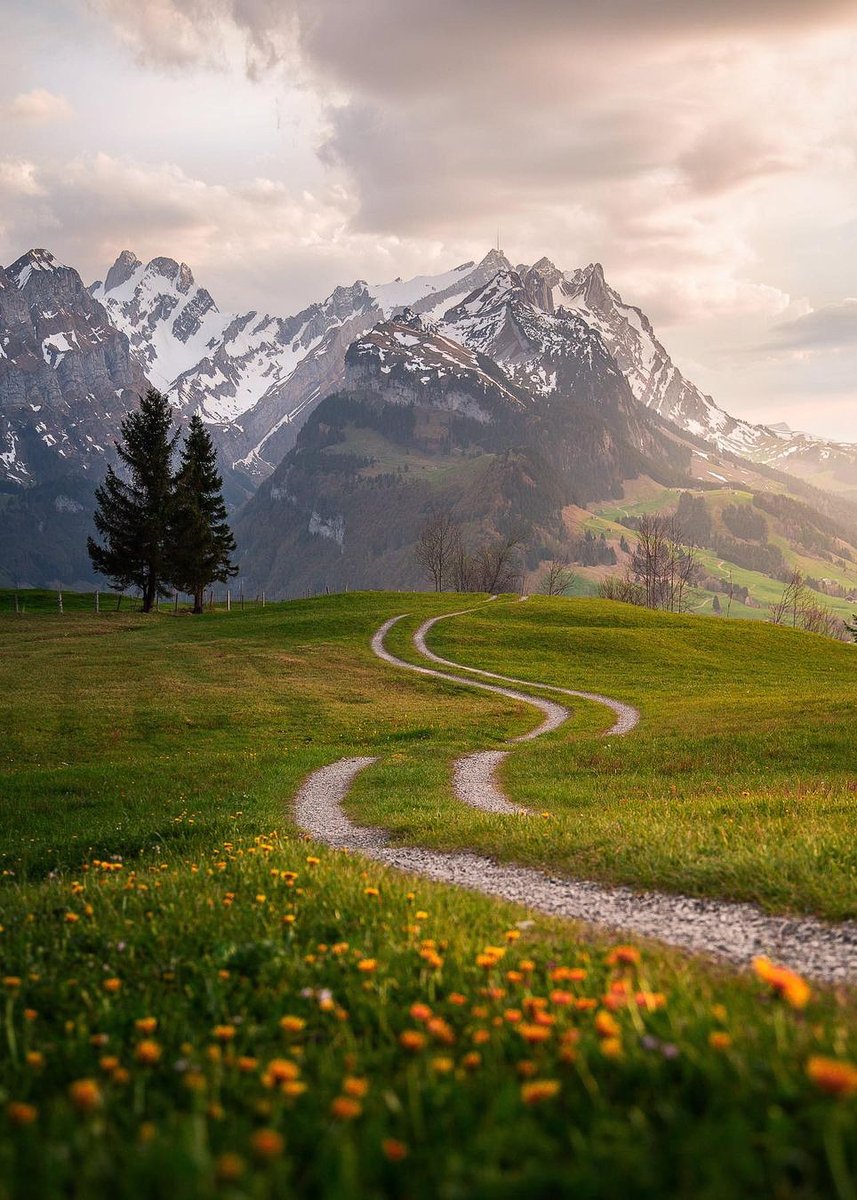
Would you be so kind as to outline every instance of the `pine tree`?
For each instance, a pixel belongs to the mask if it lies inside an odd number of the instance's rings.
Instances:
[[[165,584],[169,577],[168,528],[173,486],[172,457],[178,433],[172,434],[172,415],[168,401],[153,387],[141,400],[139,409],[125,417],[121,424],[122,442],[115,443],[119,457],[126,470],[127,482],[109,467],[105,481],[96,490],[97,507],[93,521],[105,544],[88,539],[88,552],[95,570],[109,578],[113,586],[122,591],[131,586],[139,587],[143,596],[143,612],[150,612],[158,596],[169,594]]]
[[[222,495],[222,479],[217,470],[216,452],[211,439],[199,415],[194,415],[190,422],[177,475],[170,527],[171,564],[169,577],[178,589],[194,596],[194,613],[202,613],[205,588],[215,581],[224,582],[238,572],[230,561],[235,549],[235,542],[228,524],[226,510]]]

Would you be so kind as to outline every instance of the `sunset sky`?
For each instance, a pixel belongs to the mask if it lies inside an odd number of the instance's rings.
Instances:
[[[548,256],[565,270],[600,260],[612,285],[649,314],[661,339],[685,373],[732,413],[857,442],[857,3],[828,0],[347,0],[4,0],[0,66],[0,262],[7,264],[31,246],[46,246],[90,280],[102,276],[121,249],[185,260],[224,310],[261,307],[286,316],[344,283],[439,271],[484,255],[497,236],[513,263]]]

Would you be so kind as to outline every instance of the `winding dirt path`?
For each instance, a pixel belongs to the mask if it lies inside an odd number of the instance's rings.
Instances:
[[[443,852],[420,847],[391,845],[385,830],[355,825],[341,807],[355,777],[377,759],[367,757],[342,759],[314,772],[305,780],[294,802],[297,824],[318,840],[345,851],[356,851],[395,869],[513,902],[550,915],[576,919],[615,932],[652,938],[688,951],[716,956],[737,965],[746,965],[755,955],[766,954],[813,978],[829,982],[857,982],[857,922],[828,923],[812,918],[771,917],[754,905],[614,887],[557,876],[467,852]],[[506,696],[535,706],[545,716],[538,728],[513,740],[526,741],[559,727],[570,714],[561,704],[501,686],[405,662],[386,649],[383,638],[401,616],[385,622],[372,639],[373,652],[389,664],[420,674]],[[493,773],[508,751],[482,751],[457,760],[454,778],[460,798],[488,812],[517,813],[525,811],[509,802],[493,781]],[[426,633],[437,621],[457,614],[449,614],[424,622],[413,639],[419,650],[434,662],[488,678],[596,701],[610,706],[618,717],[608,734],[625,735],[639,723],[638,710],[606,697],[515,679],[462,666],[434,655],[425,644]]]

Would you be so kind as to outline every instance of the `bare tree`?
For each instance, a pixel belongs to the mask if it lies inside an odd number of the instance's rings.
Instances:
[[[417,562],[423,571],[432,581],[436,591],[442,591],[450,576],[455,558],[461,547],[461,532],[451,510],[440,509],[432,511],[420,530],[414,551]]]
[[[802,574],[798,569],[794,569],[786,582],[781,599],[769,607],[769,618],[774,624],[785,625],[844,641],[849,628],[843,621],[816,597],[808,587]]]
[[[494,594],[519,590],[523,575],[520,557],[521,542],[515,535],[510,535],[480,546],[472,557],[472,581],[475,585],[472,590]]]
[[[550,596],[565,595],[573,585],[576,580],[576,573],[569,567],[567,559],[560,560],[554,559],[548,562],[539,579],[538,589],[540,593]]]
[[[600,598],[634,604],[641,606],[645,605],[645,593],[643,587],[633,576],[629,569],[621,576],[607,576],[600,581],[598,587],[598,594]]]
[[[678,519],[660,514],[646,514],[641,517],[637,533],[637,543],[632,553],[630,567],[631,577],[641,586],[645,607],[675,611],[683,611],[687,604],[689,588],[696,571],[696,548],[684,538]]]

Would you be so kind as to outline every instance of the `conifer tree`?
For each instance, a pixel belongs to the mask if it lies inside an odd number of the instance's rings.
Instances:
[[[217,470],[216,452],[209,434],[199,416],[195,414],[191,419],[182,452],[180,465],[176,480],[170,527],[170,578],[178,589],[194,596],[194,613],[202,613],[205,589],[214,581],[223,582],[238,572],[232,564],[231,557],[235,550],[235,542],[228,524],[226,510],[222,495],[222,479]]]
[[[105,482],[96,489],[97,508],[93,520],[104,545],[88,538],[88,552],[95,570],[109,578],[113,586],[122,591],[131,586],[139,587],[143,596],[143,612],[150,612],[157,597],[166,595],[170,571],[169,522],[173,490],[172,457],[178,433],[172,433],[172,415],[168,401],[155,388],[150,388],[137,411],[127,414],[121,425],[122,441],[116,443],[118,455],[126,470],[127,480],[122,478],[109,466]]]

